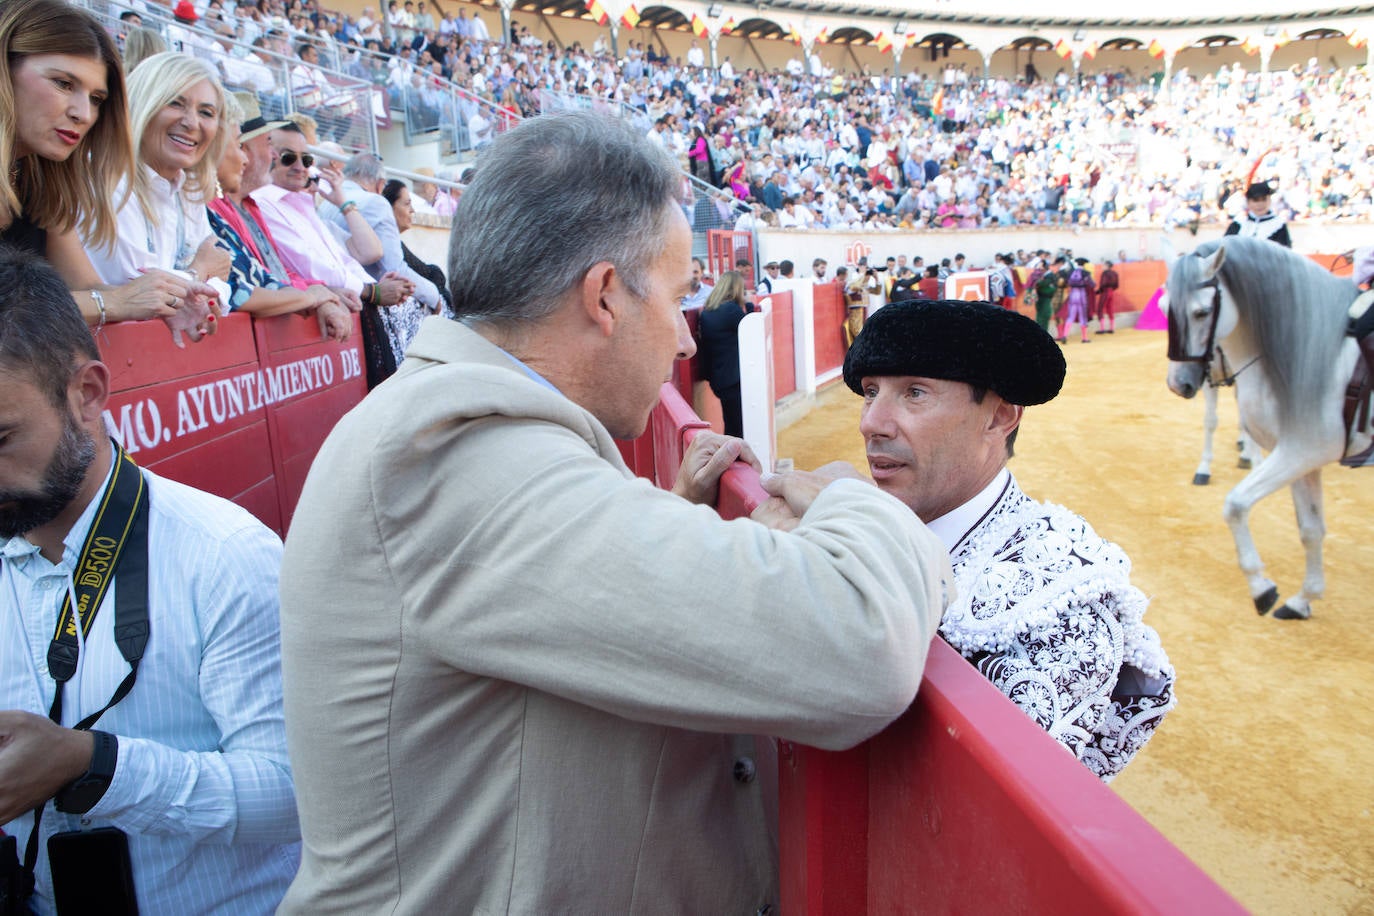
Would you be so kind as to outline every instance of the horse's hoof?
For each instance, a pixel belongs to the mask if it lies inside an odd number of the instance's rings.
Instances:
[[[1254,604],[1258,614],[1262,616],[1269,612],[1277,601],[1278,593],[1276,586],[1272,586],[1263,593],[1253,599]]]
[[[1296,608],[1289,603],[1285,603],[1272,613],[1275,619],[1292,620],[1304,620],[1310,617],[1310,608],[1302,609]]]
[[[1238,461],[1237,468],[1248,470],[1252,468],[1252,463],[1251,459],[1242,457]]]
[[[1210,482],[1210,474],[1196,473],[1192,480],[1192,484],[1198,486],[1208,485]]]

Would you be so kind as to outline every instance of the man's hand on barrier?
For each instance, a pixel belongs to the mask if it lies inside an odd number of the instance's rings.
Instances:
[[[804,515],[818,494],[835,479],[850,478],[869,481],[851,465],[843,462],[832,462],[815,471],[796,471],[763,477],[761,481],[764,490],[774,497],[780,498],[796,519]],[[770,523],[769,518],[781,518],[781,507],[775,506],[765,509],[774,501],[770,500],[755,510],[764,509],[766,518],[755,518],[771,527],[781,527]]]
[[[4,823],[52,798],[67,784],[83,774],[90,765],[95,741],[89,733],[58,726],[45,717],[22,711],[0,711],[0,823]]]
[[[711,432],[698,433],[692,441],[685,455],[672,491],[690,502],[706,505],[714,505],[717,499],[720,476],[737,460],[743,460],[756,471],[761,472],[761,465],[749,446],[744,440]]]
[[[796,527],[800,520],[799,516],[793,512],[783,498],[775,496],[759,504],[751,514],[751,519],[770,528],[782,531],[789,531]]]
[[[341,342],[346,341],[351,334],[352,326],[352,313],[335,299],[323,303],[316,309],[316,315],[323,339]]]
[[[343,304],[352,312],[360,312],[362,309],[362,301],[357,291],[342,287],[329,287],[330,291],[334,293]]]

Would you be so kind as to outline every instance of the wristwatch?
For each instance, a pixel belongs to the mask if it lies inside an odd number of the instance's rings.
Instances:
[[[96,730],[90,730],[95,742],[90,765],[86,772],[58,792],[54,799],[56,810],[70,814],[85,814],[101,799],[108,788],[115,772],[118,755],[118,744],[116,735]]]

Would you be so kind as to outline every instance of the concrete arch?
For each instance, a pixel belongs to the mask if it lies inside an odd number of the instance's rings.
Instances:
[[[646,7],[639,11],[641,25],[646,25],[652,29],[668,29],[676,31],[680,31],[690,28],[690,19],[676,8],[665,5],[655,5]]]
[[[788,31],[784,26],[775,21],[759,17],[752,17],[743,20],[736,25],[727,36],[742,39],[781,39],[787,37]]]
[[[872,44],[876,38],[876,33],[860,27],[844,27],[830,33],[825,43],[833,45],[857,45]]]

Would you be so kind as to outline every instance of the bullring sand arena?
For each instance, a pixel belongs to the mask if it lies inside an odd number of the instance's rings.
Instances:
[[[1063,504],[1083,514],[1100,534],[1122,545],[1133,561],[1133,581],[1152,598],[1146,620],[1157,628],[1178,673],[1178,705],[1147,746],[1112,784],[1114,790],[1250,910],[1260,914],[1374,914],[1374,639],[1374,471],[1328,466],[1323,472],[1327,534],[1325,545],[1326,592],[1309,621],[1279,621],[1254,613],[1221,510],[1224,494],[1246,473],[1235,466],[1236,407],[1231,391],[1222,391],[1212,483],[1204,488],[1190,484],[1201,452],[1203,402],[1176,398],[1166,387],[1165,333],[1159,331],[1124,330],[1066,346],[1069,369],[1063,393],[1050,404],[1027,409],[1010,467],[1029,496]],[[807,417],[779,432],[778,454],[808,469],[838,458],[866,468],[858,424],[860,400],[838,381],[822,391]],[[1285,597],[1297,589],[1304,563],[1287,488],[1256,506],[1251,525],[1267,570]]]

